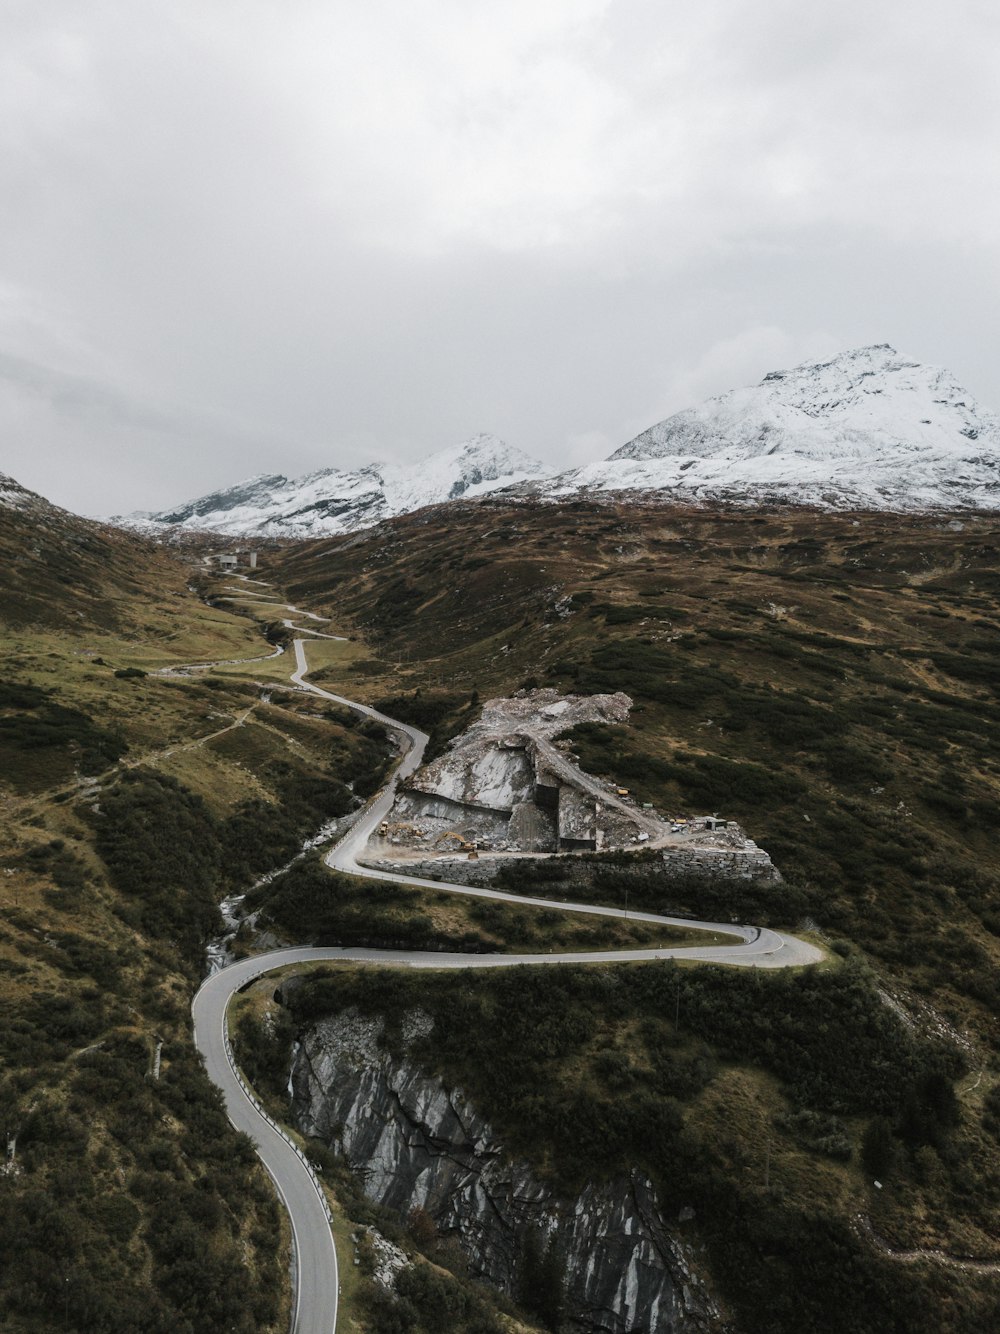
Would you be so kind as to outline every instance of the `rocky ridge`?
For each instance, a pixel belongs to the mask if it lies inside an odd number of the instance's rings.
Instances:
[[[34,512],[39,515],[48,514],[54,515],[67,513],[41,496],[27,489],[9,475],[0,472],[0,509]]]
[[[516,1295],[525,1262],[525,1236],[552,1240],[564,1281],[569,1316],[583,1329],[618,1334],[694,1334],[726,1327],[697,1267],[692,1245],[664,1218],[650,1180],[639,1171],[587,1186],[574,1198],[561,1197],[523,1162],[512,1159],[494,1130],[462,1093],[422,1070],[409,1049],[433,1028],[429,1016],[414,1011],[403,1026],[403,1055],[392,1055],[382,1043],[384,1021],[349,1010],[306,1031],[296,1049],[290,1080],[295,1122],[302,1134],[319,1137],[344,1156],[358,1176],[368,1198],[405,1216],[418,1207],[429,1213],[440,1233],[458,1239],[474,1273]]]
[[[114,517],[114,523],[162,533],[212,531],[233,536],[324,537],[370,528],[389,518],[457,499],[474,499],[503,489],[514,500],[570,501],[583,498],[754,505],[780,503],[835,509],[918,511],[1000,509],[1000,416],[980,406],[949,371],[910,359],[886,343],[848,350],[831,358],[768,373],[758,385],[732,390],[659,421],[600,461],[552,476],[544,465],[490,435],[480,435],[410,466],[375,463],[348,473],[331,467],[292,480],[281,474],[263,474],[168,510]]]
[[[254,535],[307,538],[335,535],[371,527],[385,519],[450,500],[480,496],[502,487],[542,476],[546,471],[542,465],[492,435],[481,434],[456,446],[442,450],[415,464],[402,465],[375,463],[351,472],[329,467],[292,480],[281,474],[263,474],[168,510],[117,516],[112,522],[148,530],[212,531],[233,536]]]

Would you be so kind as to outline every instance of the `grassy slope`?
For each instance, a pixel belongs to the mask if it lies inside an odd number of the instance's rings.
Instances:
[[[163,1334],[223,1327],[257,1332],[285,1327],[289,1297],[279,1215],[271,1187],[247,1144],[232,1131],[189,1042],[189,1000],[202,966],[202,932],[213,930],[227,865],[240,877],[279,863],[346,793],[339,780],[375,769],[383,757],[380,748],[309,701],[275,693],[269,705],[247,681],[115,676],[115,671],[261,653],[260,628],[250,620],[206,605],[187,588],[193,569],[175,554],[39,505],[27,513],[0,512],[0,558],[11,575],[0,598],[4,655],[0,688],[0,970],[0,1131],[17,1136],[15,1170],[0,1177],[0,1325],[13,1331],[149,1329]],[[160,1079],[151,1074],[160,1042]]]
[[[711,515],[689,510],[506,507],[498,502],[397,520],[372,533],[290,549],[281,560],[282,577],[295,601],[335,612],[366,637],[367,651],[337,685],[370,700],[403,695],[441,702],[443,732],[472,694],[508,691],[526,680],[584,691],[625,689],[637,702],[628,728],[586,729],[574,739],[586,765],[613,776],[669,812],[716,810],[740,819],[786,872],[787,888],[763,902],[751,891],[731,908],[793,925],[810,919],[858,958],[860,1005],[874,1016],[885,1009],[878,990],[896,996],[928,1054],[945,1034],[959,1121],[931,1125],[934,1095],[902,1080],[879,1125],[873,1115],[847,1118],[852,1160],[833,1161],[809,1143],[796,1116],[827,1113],[760,1061],[738,1064],[691,1099],[686,1120],[715,1176],[730,1184],[712,1202],[725,1225],[706,1224],[715,1262],[748,1329],[769,1327],[724,1257],[767,1270],[769,1246],[818,1271],[864,1276],[875,1321],[914,1319],[907,1291],[930,1328],[975,1329],[996,1316],[996,1280],[955,1270],[882,1261],[851,1229],[854,1215],[868,1211],[891,1242],[1000,1258],[996,1044],[1000,858],[997,851],[1000,599],[995,520],[789,513]],[[728,1166],[757,1159],[761,1124],[773,1138],[772,1178],[783,1186],[758,1197],[736,1188]],[[886,1133],[886,1189],[875,1192],[860,1165],[862,1137],[873,1143]],[[824,1001],[809,995],[802,1042],[830,1040]],[[720,898],[688,885],[683,906],[693,911]],[[540,1071],[537,1097],[554,1096],[563,1075]],[[516,1138],[520,1117],[495,1098],[492,1108]],[[773,1015],[774,1037],[803,1016]],[[794,1328],[792,1311],[772,1327]],[[970,1071],[960,1076],[955,1050]]]
[[[378,779],[385,750],[352,715],[313,699],[257,686],[287,680],[291,658],[235,664],[189,677],[115,676],[124,669],[148,673],[181,663],[261,656],[261,627],[277,610],[218,601],[230,581],[203,577],[188,557],[40,506],[28,514],[0,513],[0,557],[15,574],[0,600],[5,649],[0,687],[0,866],[0,993],[5,1015],[0,1082],[0,1130],[17,1134],[17,1173],[0,1179],[0,1236],[11,1259],[0,1278],[0,1322],[14,1331],[134,1329],[281,1328],[289,1300],[280,1219],[269,1188],[247,1147],[230,1129],[189,1045],[188,1002],[200,971],[202,935],[215,929],[215,902],[284,859],[342,798],[341,778],[366,792]],[[372,936],[420,925],[423,942],[545,947],[536,915],[516,908],[497,916],[442,894],[432,903],[370,903],[355,891],[346,907],[347,928]],[[363,644],[319,641],[312,646],[309,661],[336,674],[365,651]],[[568,940],[581,945],[654,938],[641,928],[607,932],[559,920]],[[150,1075],[160,1041],[161,1079]],[[299,934],[316,935],[308,919]]]
[[[721,933],[692,932],[643,922],[611,920],[484,899],[468,898],[445,891],[435,892],[331,872],[318,857],[304,861],[247,896],[245,907],[261,913],[258,922],[290,943],[305,942],[321,945],[370,946],[395,949],[436,949],[481,952],[535,952],[670,947],[733,943]]]

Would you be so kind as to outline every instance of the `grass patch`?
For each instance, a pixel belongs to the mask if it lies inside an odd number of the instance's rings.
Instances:
[[[245,911],[259,911],[258,925],[275,929],[283,938],[320,945],[380,947],[390,949],[447,950],[481,953],[504,952],[540,952],[640,948],[671,948],[731,943],[731,938],[712,933],[677,930],[653,924],[568,913],[555,906],[545,909],[406,886],[333,872],[314,856],[249,894],[244,902]]]

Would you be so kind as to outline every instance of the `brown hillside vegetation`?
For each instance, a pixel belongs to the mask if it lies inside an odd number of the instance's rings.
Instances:
[[[286,863],[326,822],[343,815],[382,783],[390,756],[381,727],[287,688],[292,656],[269,657],[286,635],[273,600],[254,608],[230,575],[215,577],[200,558],[208,540],[167,547],[90,523],[22,493],[20,509],[0,508],[0,552],[10,573],[0,596],[0,997],[4,1018],[0,1047],[0,1327],[18,1334],[64,1330],[90,1334],[186,1334],[217,1329],[263,1333],[288,1327],[290,1237],[285,1217],[248,1141],[233,1132],[192,1044],[189,1001],[205,969],[205,943],[221,929],[219,901]],[[533,938],[535,923],[518,908],[485,925],[458,906],[371,903],[349,884],[334,904],[325,893],[326,928],[371,935],[419,927],[431,948],[455,939],[502,949]],[[499,1331],[493,1301],[437,1269],[433,1297],[482,1314],[483,1327]],[[368,1272],[344,1276],[340,1322],[350,1329],[359,1301],[371,1302],[373,1283]],[[349,663],[364,646],[317,640],[316,662]],[[329,1192],[341,1254],[350,1250],[352,1227],[332,1186]],[[173,673],[178,664],[224,662],[218,669]],[[647,939],[645,932],[625,930],[621,940]]]
[[[666,888],[639,858],[599,872],[592,893],[619,904],[627,888],[636,906],[818,929],[846,962],[813,989],[759,977],[754,983],[769,998],[762,1008],[733,973],[711,984],[693,970],[684,983],[701,1018],[689,1036],[669,1037],[670,1016],[648,1015],[648,1038],[634,1043],[635,1021],[625,1008],[602,1044],[621,1048],[618,1093],[606,1113],[648,1088],[647,1067],[656,1064],[656,1046],[673,1041],[707,1042],[713,1060],[746,1065],[753,1110],[745,1098],[728,1109],[723,1078],[697,1080],[682,1093],[683,1134],[670,1137],[665,1126],[654,1154],[646,1137],[594,1130],[588,1163],[595,1172],[625,1151],[654,1170],[670,1200],[663,1137],[700,1166],[694,1194],[713,1266],[743,1329],[977,1330],[998,1319],[996,1278],[910,1265],[903,1277],[853,1222],[860,1214],[898,1249],[932,1246],[954,1255],[1000,1260],[1000,1088],[996,1085],[1000,961],[1000,569],[997,519],[506,503],[499,499],[418,513],[365,533],[287,548],[278,565],[291,598],[339,618],[364,637],[367,652],[337,676],[337,689],[386,705],[433,730],[440,745],[467,714],[471,700],[536,682],[573,692],[627,691],[637,704],[627,727],[582,727],[572,736],[583,765],[623,783],[665,813],[717,812],[738,819],[771,854],[786,878],[780,887],[694,882]],[[574,1079],[602,1086],[574,1038],[555,1061],[540,1061],[528,1102],[518,1102],[515,1052],[470,1013],[505,985],[492,977],[461,983],[471,1009],[463,1031],[438,1066],[481,1098],[487,1111],[541,1160],[558,1159],[559,1147],[531,1109],[564,1104]],[[563,977],[534,980],[533,1013],[600,1005],[590,986]],[[774,1166],[766,1193],[743,1174],[759,1151],[761,1123],[769,1136]],[[772,1289],[811,1274],[810,1298],[775,1302]],[[810,1069],[822,1048],[833,1067],[799,1078],[787,1052],[807,1053]],[[902,1025],[880,1057],[861,1040],[887,1023]],[[764,1014],[751,1035],[708,1014]],[[923,1053],[892,1074],[891,1051],[914,1039]],[[361,983],[336,999],[386,1007],[390,998],[366,996]],[[527,891],[546,892],[526,871],[519,879]]]
[[[996,1024],[1000,883],[997,831],[1000,599],[995,520],[517,504],[494,500],[425,511],[350,537],[270,549],[261,575],[298,605],[328,614],[351,641],[318,640],[309,653],[318,678],[430,730],[437,748],[475,717],[479,699],[533,682],[582,693],[627,690],[636,703],[627,727],[583,726],[571,736],[582,763],[671,814],[717,812],[739,819],[782,868],[780,885],[661,880],[648,856],[600,861],[574,896],[818,931],[832,948],[830,963],[797,976],[654,965],[461,978],[342,973],[299,988],[284,1025],[241,1027],[245,1068],[267,1070],[274,1111],[286,1085],[284,1040],[323,1011],[351,1003],[395,1017],[418,1002],[437,1023],[421,1057],[473,1096],[515,1147],[570,1190],[583,1178],[639,1164],[652,1174],[668,1211],[696,1213],[688,1227],[739,1331],[981,1331],[1000,1321],[994,1261],[1000,1258],[1000,1099]],[[0,990],[6,1022],[0,1052],[0,1130],[17,1137],[13,1165],[0,1178],[0,1324],[14,1331],[277,1330],[287,1321],[287,1242],[269,1184],[228,1124],[191,1048],[188,1007],[222,898],[287,860],[304,837],[382,781],[385,740],[345,711],[286,691],[287,659],[258,660],[280,634],[278,602],[231,601],[231,579],[206,577],[196,557],[45,509],[0,512],[0,553],[11,573],[0,599],[4,654],[0,699]],[[299,938],[543,949],[579,939],[575,923],[390,887],[375,894],[310,862],[258,895],[278,930]],[[568,870],[558,860],[509,874],[509,888],[562,898]],[[157,676],[162,666],[250,659],[193,676]],[[352,1220],[371,1218],[340,1177]]]
[[[218,1329],[265,1331],[288,1327],[287,1227],[249,1142],[233,1132],[191,1043],[189,1001],[204,967],[204,940],[219,929],[220,897],[287,859],[324,820],[352,805],[346,782],[378,782],[386,747],[294,696],[265,696],[250,681],[154,675],[161,666],[267,653],[259,623],[204,602],[190,586],[198,571],[177,555],[136,537],[88,523],[40,502],[19,510],[0,510],[0,550],[7,572],[0,604],[3,658],[0,676],[0,1137],[4,1160],[0,1181],[0,1326],[10,1331],[147,1331],[172,1334]]]

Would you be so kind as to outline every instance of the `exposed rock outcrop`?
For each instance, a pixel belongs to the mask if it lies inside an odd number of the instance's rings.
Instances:
[[[768,853],[745,835],[740,827],[730,823],[723,834],[688,841],[657,850],[657,858],[644,866],[644,875],[660,877],[665,881],[695,877],[744,881],[759,880],[776,883],[783,879]],[[381,857],[368,853],[363,859],[365,865],[392,874],[403,872],[407,875],[453,883],[489,887],[495,884],[505,866],[518,865],[525,880],[530,878],[531,863],[497,854],[484,855],[471,862],[467,856],[441,855],[435,857],[406,859]],[[564,897],[575,886],[589,886],[593,882],[596,866],[592,859],[559,862],[564,872],[559,881],[559,894]],[[545,890],[546,880],[540,878],[537,892],[546,897],[552,890]]]
[[[648,803],[639,804],[628,790],[580,769],[569,738],[559,735],[582,723],[623,723],[633,704],[625,693],[587,696],[563,695],[549,688],[519,691],[514,697],[487,700],[479,720],[450,742],[446,751],[399,786],[391,811],[372,836],[362,861],[380,870],[401,870],[400,859],[418,858],[430,871],[407,864],[409,873],[452,879],[449,870],[437,867],[429,859],[472,850],[488,854],[492,865],[506,854],[580,853],[648,849],[663,850],[663,875],[781,879],[770,859],[736,823],[714,816],[663,816]]]
[[[388,846],[434,848],[455,837],[484,849],[543,852],[590,850],[634,846],[663,832],[663,823],[623,802],[616,788],[581,771],[555,737],[581,723],[620,723],[626,720],[633,703],[625,693],[567,697],[552,689],[536,689],[485,702],[480,719],[451,742],[445,753],[421,768],[401,789],[378,835]]]
[[[350,1011],[321,1022],[306,1033],[295,1051],[291,1080],[295,1121],[301,1131],[321,1138],[343,1154],[359,1176],[368,1197],[405,1215],[418,1206],[431,1215],[441,1232],[455,1235],[468,1256],[471,1269],[510,1293],[518,1293],[528,1238],[554,1239],[554,1251],[564,1272],[568,1314],[582,1329],[619,1334],[685,1334],[726,1328],[720,1314],[695,1266],[693,1248],[666,1226],[651,1181],[638,1170],[600,1184],[588,1184],[575,1199],[560,1197],[523,1162],[512,1160],[490,1125],[457,1089],[447,1090],[440,1079],[424,1072],[408,1055],[411,1040],[430,1031],[430,1017],[418,1012],[410,1015],[404,1033],[405,1054],[393,1057],[381,1043],[383,1021]]]

